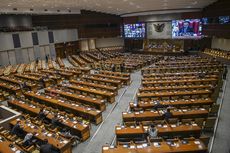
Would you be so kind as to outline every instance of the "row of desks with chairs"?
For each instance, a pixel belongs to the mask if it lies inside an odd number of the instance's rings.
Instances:
[[[168,59],[163,59],[155,63],[148,68],[143,68],[142,73],[143,77],[141,86],[134,102],[130,102],[130,110],[122,113],[123,124],[115,127],[115,133],[117,142],[117,146],[105,146],[101,149],[103,153],[126,152],[167,152],[207,152],[208,143],[202,139],[203,135],[202,136],[203,131],[214,129],[216,118],[216,112],[218,112],[219,105],[217,105],[213,95],[220,86],[219,84],[221,77],[223,65],[209,59],[198,57],[177,57],[170,62],[171,57]],[[155,139],[165,139],[161,141],[157,140],[156,141],[149,135],[149,129],[153,124],[157,130],[157,136]],[[176,143],[171,143],[172,138],[174,140],[180,138]],[[164,115],[170,112],[171,116],[168,118]],[[188,141],[189,137],[196,137],[192,139]],[[153,142],[147,140],[151,138]],[[207,61],[208,65],[204,65]]]
[[[58,114],[58,117],[61,121],[62,127],[65,128],[71,129],[71,133],[75,134],[76,135],[84,141],[88,139],[90,135],[90,131],[89,127],[90,127],[88,122],[76,116],[73,116],[69,113],[63,112],[55,112],[55,110],[50,107],[48,107],[38,104],[35,102],[23,100],[9,100],[8,103],[8,105],[18,110],[28,114],[33,117],[37,117],[38,116],[41,109],[45,109],[46,117],[47,119],[52,120],[55,114]]]

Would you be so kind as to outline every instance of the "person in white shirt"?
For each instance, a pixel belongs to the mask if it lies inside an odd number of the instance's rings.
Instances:
[[[148,130],[148,135],[149,133],[150,138],[156,138],[158,134],[158,129],[154,126],[156,125],[151,125]]]

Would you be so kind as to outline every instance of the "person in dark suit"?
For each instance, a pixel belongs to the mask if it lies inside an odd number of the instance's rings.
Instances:
[[[192,35],[194,32],[193,28],[189,26],[191,25],[188,25],[191,23],[187,21],[185,21],[182,28],[179,29],[179,33],[183,36],[184,35]]]
[[[60,122],[57,114],[56,113],[52,119],[51,118],[51,123],[54,128],[60,125]]]
[[[47,139],[44,140],[44,145],[43,143],[40,147],[40,153],[58,153],[59,151],[54,148],[53,147],[51,144],[49,144]]]
[[[11,133],[16,135],[20,137],[21,137],[25,134],[23,134],[23,130],[20,126],[20,123],[22,122],[18,121],[17,122],[14,126],[11,131]]]
[[[43,121],[46,117],[47,114],[45,113],[43,108],[41,108],[38,115],[38,118],[42,120]]]
[[[167,110],[163,115],[165,121],[168,122],[171,117],[173,116],[172,113],[171,113],[169,108],[167,108]]]

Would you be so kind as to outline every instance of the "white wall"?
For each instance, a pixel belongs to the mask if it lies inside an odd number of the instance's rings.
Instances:
[[[12,37],[12,33],[0,33],[0,51],[8,50],[13,49],[14,49],[13,41]]]
[[[213,38],[212,41],[212,48],[217,48],[230,51],[230,39],[218,38]]]
[[[64,29],[60,30],[53,30],[54,40],[55,43],[59,43],[64,42],[74,41],[78,40],[78,33],[77,29]]]
[[[115,37],[113,38],[104,38],[96,39],[96,48],[108,47],[117,46],[124,46],[124,39],[119,37]]]
[[[49,41],[48,35],[48,31],[46,30],[42,31],[33,31],[11,32],[1,32],[0,35],[0,65],[4,66],[6,65],[13,64],[11,65],[22,63],[27,63],[32,61],[38,58],[41,59],[45,59],[45,55],[48,54],[52,57],[55,58],[56,56],[55,47],[53,43],[59,43],[73,41],[77,41],[78,39],[78,30],[76,29],[63,29],[61,30],[48,30],[53,32],[54,37],[54,41],[55,42],[50,44]],[[20,39],[21,47],[16,49],[14,47],[12,35],[14,33],[20,34],[19,35]],[[38,36],[39,45],[33,46],[32,36],[31,32],[37,32]]]
[[[49,44],[48,33],[48,31],[38,31],[37,34],[38,32],[38,37],[39,45],[45,45]]]
[[[33,45],[31,32],[20,32],[19,34],[21,45],[23,48],[28,47],[34,46]]]

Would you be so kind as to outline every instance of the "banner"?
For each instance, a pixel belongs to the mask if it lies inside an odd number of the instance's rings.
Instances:
[[[150,39],[171,39],[172,37],[172,23],[170,22],[151,22],[147,23],[147,38]]]

